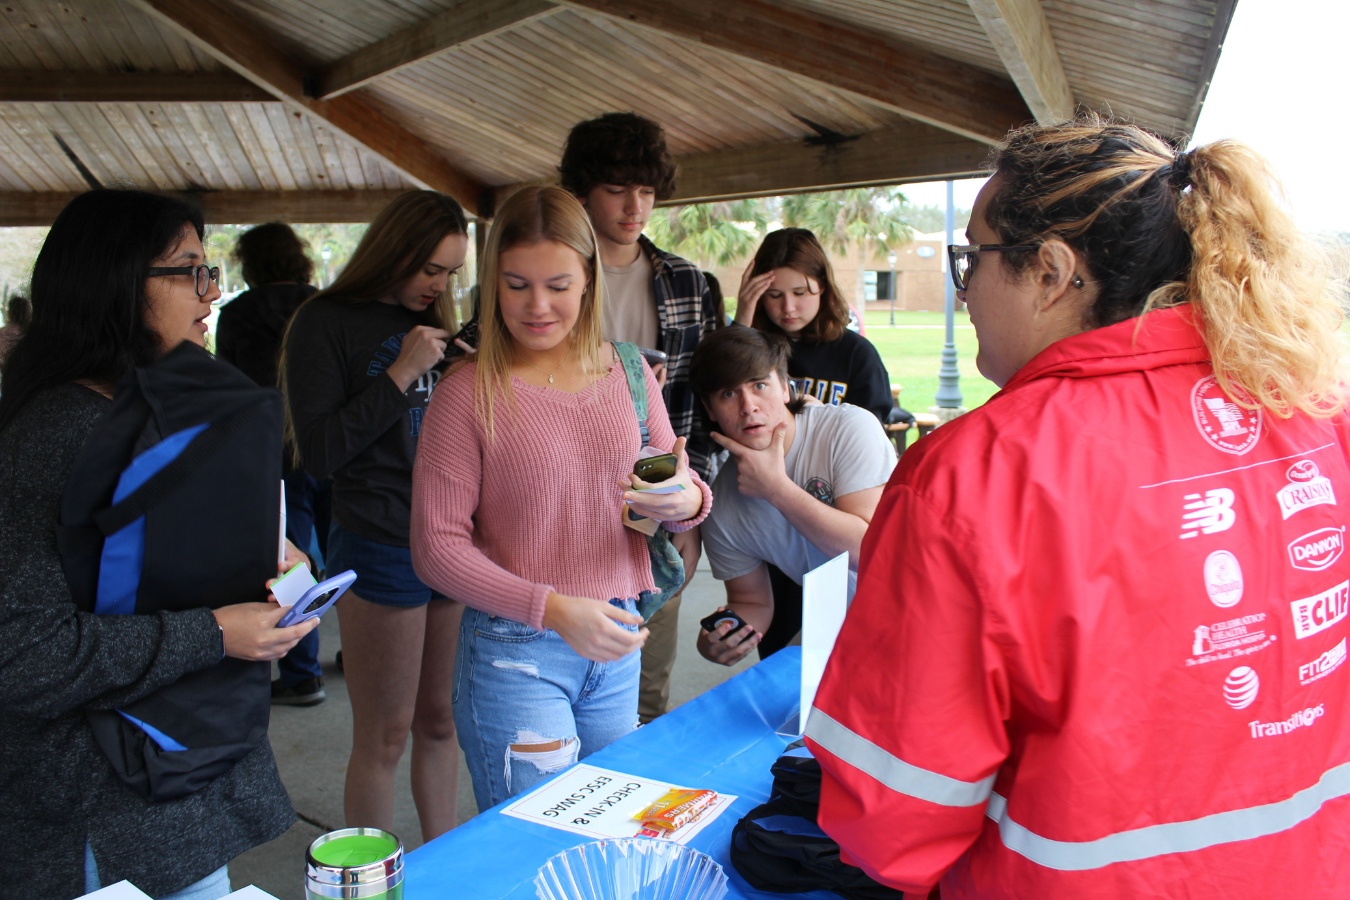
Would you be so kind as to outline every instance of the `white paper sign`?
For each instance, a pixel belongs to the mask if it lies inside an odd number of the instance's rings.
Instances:
[[[124,880],[86,895],[78,900],[153,900],[149,896],[135,887],[129,882]]]
[[[643,826],[632,817],[669,790],[680,786],[579,763],[568,771],[521,797],[502,810],[502,814],[597,839],[635,837]],[[716,818],[738,798],[733,795],[719,795],[714,804],[695,821],[677,830],[668,839],[683,845]]]
[[[827,663],[846,615],[848,604],[848,553],[845,552],[804,575],[802,586],[803,605],[801,637],[802,641],[800,704],[800,726],[804,734],[807,719]]]
[[[271,591],[280,605],[289,608],[301,599],[310,588],[314,587],[317,583],[310,571],[307,562],[301,562],[272,584]]]

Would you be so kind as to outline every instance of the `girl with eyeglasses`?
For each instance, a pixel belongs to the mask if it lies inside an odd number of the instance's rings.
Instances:
[[[453,689],[455,714],[480,811],[522,792],[636,728],[640,649],[646,638],[636,600],[655,586],[646,538],[620,520],[625,505],[670,531],[687,531],[701,522],[711,507],[711,493],[689,466],[683,439],[675,439],[652,370],[638,358],[648,397],[647,427],[651,447],[679,455],[669,494],[646,494],[633,490],[642,437],[625,369],[614,346],[601,340],[604,293],[595,234],[585,210],[571,193],[560,188],[528,188],[513,195],[497,214],[484,256],[481,298],[481,345],[473,360],[450,374],[430,405],[414,478],[412,548],[417,570],[430,583],[468,605],[460,631],[460,666]]]
[[[329,572],[356,571],[358,580],[337,605],[342,642],[343,668],[352,709],[353,744],[346,774],[344,805],[348,825],[393,829],[393,775],[412,733],[412,791],[425,841],[455,827],[458,792],[458,748],[450,702],[455,643],[462,606],[422,582],[412,568],[409,546],[412,471],[425,411],[440,378],[455,327],[454,300],[449,286],[467,256],[467,222],[455,200],[434,191],[410,191],[400,196],[376,216],[334,284],[304,302],[292,318],[283,341],[282,375],[290,433],[301,467],[316,479],[332,478],[332,516],[326,564]]]
[[[1345,288],[1281,206],[1272,172],[1250,149],[1228,140],[1182,152],[1138,127],[1093,118],[1019,129],[996,151],[992,176],[976,199],[955,276],[979,341],[978,369],[1002,389],[985,405],[943,426],[904,455],[871,521],[861,560],[857,593],[815,700],[806,737],[824,772],[818,823],[864,871],[893,888],[923,896],[939,881],[943,897],[1337,897],[1350,881],[1350,773],[1349,558],[1341,551],[1350,478],[1350,435],[1340,335]]]
[[[56,218],[35,263],[31,283],[32,321],[5,363],[0,386],[0,696],[0,815],[18,825],[8,837],[5,891],[34,897],[71,898],[123,880],[165,900],[213,900],[230,892],[225,864],[237,854],[284,834],[295,818],[266,739],[228,770],[181,799],[153,801],[130,789],[115,773],[86,720],[86,712],[121,708],[187,676],[201,674],[227,657],[253,661],[278,659],[317,625],[317,620],[277,629],[283,609],[261,602],[145,614],[101,615],[77,610],[58,549],[58,517],[68,479],[93,431],[112,406],[113,386],[135,368],[148,366],[184,341],[203,346],[212,302],[219,298],[216,270],[205,263],[202,214],[178,199],[132,190],[99,190],[76,197]],[[288,564],[303,558],[290,547]]]

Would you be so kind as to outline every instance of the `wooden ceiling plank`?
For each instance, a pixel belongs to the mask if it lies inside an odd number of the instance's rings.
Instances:
[[[201,205],[207,224],[253,224],[277,220],[295,223],[367,222],[402,191],[235,191],[178,193],[183,197]],[[50,192],[0,191],[0,227],[50,225],[60,210],[80,192]]]
[[[174,31],[190,43],[291,106],[323,120],[346,139],[356,142],[383,158],[417,184],[438,189],[456,198],[472,215],[476,210],[482,186],[447,161],[416,135],[351,94],[323,102],[305,95],[305,72],[299,63],[276,48],[258,33],[258,28],[208,0],[124,0]]]
[[[275,132],[266,111],[266,106],[275,104],[250,103],[239,106],[248,119],[260,147],[267,161],[267,166],[281,190],[297,190],[299,185]]]
[[[173,159],[188,186],[203,187],[208,184],[221,185],[225,183],[223,176],[218,172],[210,155],[198,150],[189,149],[188,141],[168,113],[175,104],[157,105],[152,104],[142,107],[146,121],[163,145],[167,154]]]
[[[222,111],[229,124],[235,140],[246,162],[247,169],[255,175],[258,188],[265,190],[278,190],[281,186],[272,170],[262,145],[265,139],[255,134],[252,124],[242,106],[230,104],[222,107]]]
[[[292,139],[293,134],[291,123],[295,117],[291,111],[279,103],[261,104],[262,114],[266,117],[270,129],[292,175],[296,189],[312,190],[320,186],[315,184],[309,162],[296,140]]]
[[[227,142],[217,134],[223,132],[233,137],[232,133],[219,124],[225,120],[218,109],[213,109],[209,117],[205,108],[199,105],[188,104],[184,105],[166,105],[166,109],[176,124],[182,123],[179,129],[181,134],[190,134],[199,151],[204,151],[222,175],[222,182],[207,183],[217,185],[223,183],[229,190],[242,190],[253,186],[246,179],[246,174],[236,167],[236,158]]]
[[[117,148],[101,140],[89,140],[86,135],[98,135],[107,122],[102,116],[92,117],[88,113],[96,108],[83,104],[64,104],[60,105],[40,104],[44,117],[73,153],[100,184],[130,183],[147,186],[153,183],[141,160],[133,155],[117,152]],[[56,152],[64,154],[58,146]]]
[[[40,71],[9,71],[0,71],[0,102],[174,103],[268,101],[275,99],[271,95],[249,81],[229,72],[178,72]]]
[[[323,170],[330,188],[336,190],[348,190],[352,187],[347,182],[345,169],[342,164],[340,154],[336,147],[333,133],[316,123],[314,129],[315,146],[323,162]]]
[[[15,136],[9,143],[9,155],[20,163],[27,174],[26,180],[36,191],[60,191],[82,182],[79,173],[57,146],[40,108],[30,104],[6,109],[3,119]]]
[[[558,8],[545,0],[466,0],[456,6],[346,56],[324,69],[317,77],[317,96],[327,100],[366,85],[372,81],[452,50],[471,41],[491,36],[521,24],[552,14]]]
[[[969,0],[970,6],[1030,109],[1040,124],[1047,125],[1070,120],[1075,109],[1074,97],[1040,0]]]
[[[118,104],[111,104],[105,107],[96,105],[85,106],[89,122],[97,122],[100,117],[105,124],[94,132],[111,145],[120,147],[117,156],[135,159],[145,173],[148,180],[137,184],[148,190],[166,190],[181,186],[174,170],[165,171],[151,146],[147,145],[126,113],[126,107]]]
[[[1001,140],[1009,129],[1028,120],[1032,116],[1011,80],[979,70],[921,47],[798,7],[789,7],[766,0],[686,0],[678,5],[662,0],[560,0],[564,5],[613,17],[801,75],[858,95],[903,115],[989,144]],[[836,52],[821,53],[821,47],[832,48]]]
[[[314,119],[286,109],[285,113],[292,137],[291,143],[297,148],[303,157],[310,184],[317,189],[335,187],[331,184],[324,158],[319,148]]]

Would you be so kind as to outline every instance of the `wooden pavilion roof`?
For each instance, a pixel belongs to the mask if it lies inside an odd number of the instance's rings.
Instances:
[[[605,111],[633,110],[661,122],[682,168],[677,202],[961,176],[979,172],[992,144],[1016,124],[1065,118],[1078,106],[1108,111],[1182,141],[1195,125],[1236,0],[468,0],[8,0],[0,9],[0,225],[47,224],[71,195],[96,184],[188,192],[199,197],[210,221],[363,221],[400,190],[423,185],[451,193],[474,215],[486,216],[513,185],[552,178],[569,127]]]

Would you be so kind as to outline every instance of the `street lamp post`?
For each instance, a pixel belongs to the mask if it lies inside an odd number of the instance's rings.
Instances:
[[[330,245],[326,243],[322,246],[320,255],[324,264],[324,288],[330,286],[329,264],[332,256],[332,250]]]
[[[890,297],[890,326],[895,326],[895,303],[897,290],[896,279],[896,271],[897,255],[893,250],[888,253],[888,260],[890,268],[889,293]]]
[[[944,279],[945,291],[944,311],[945,315],[945,341],[942,351],[934,411],[943,422],[948,421],[965,411],[961,404],[963,399],[959,386],[959,372],[954,337],[954,312],[955,294],[953,282],[950,277]],[[946,183],[946,212],[945,221],[946,243],[954,243],[955,218],[954,195],[954,183],[949,179]]]

